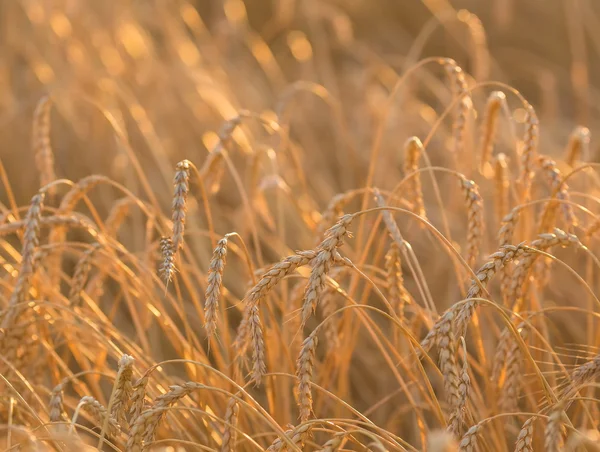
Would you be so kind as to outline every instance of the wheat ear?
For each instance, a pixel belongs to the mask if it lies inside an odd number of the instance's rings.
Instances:
[[[549,415],[544,436],[544,450],[547,452],[558,452],[562,450],[564,441],[564,429],[562,419],[564,412],[562,406],[558,406],[553,408]]]
[[[218,309],[219,305],[223,271],[225,266],[226,260],[228,242],[227,237],[220,239],[213,253],[208,272],[208,282],[205,294],[205,304],[204,308],[205,314],[205,326],[209,340],[216,332],[217,330]]]
[[[468,356],[466,348],[466,344],[463,337],[461,337],[463,352],[463,364],[459,379],[458,392],[459,398],[458,403],[452,412],[449,421],[447,430],[453,435],[458,438],[462,435],[465,422],[465,416],[469,394],[471,386],[471,381],[469,375]]]
[[[404,145],[404,169],[405,177],[415,172],[407,181],[406,196],[413,205],[413,212],[423,218],[427,218],[424,204],[421,179],[421,174],[417,171],[419,167],[419,161],[424,150],[423,145],[418,137],[414,136],[408,139]]]
[[[526,105],[526,117],[525,132],[523,142],[523,146],[521,154],[521,174],[522,196],[522,202],[525,202],[529,200],[532,180],[534,172],[535,157],[537,152],[539,136],[539,122],[534,108],[529,104]]]
[[[494,194],[496,215],[496,219],[499,223],[503,217],[507,214],[510,204],[510,194],[509,189],[510,185],[509,178],[509,172],[507,158],[504,153],[499,153],[493,158],[494,176]]]
[[[118,366],[117,379],[114,393],[112,397],[111,417],[115,418],[122,426],[126,426],[127,422],[126,413],[131,402],[131,397],[133,393],[133,388],[132,383],[134,358],[132,356],[125,354],[119,359]]]
[[[483,200],[479,192],[477,185],[471,180],[461,177],[459,182],[466,200],[468,213],[467,240],[467,248],[466,261],[472,268],[475,264],[479,255],[484,230],[483,209]]]
[[[160,241],[160,246],[162,257],[162,262],[159,268],[159,273],[162,277],[165,283],[168,284],[172,279],[176,271],[174,260],[176,251],[172,239],[168,237],[162,237]]]
[[[239,411],[239,402],[235,397],[231,397],[229,400],[224,418],[225,426],[224,432],[222,437],[221,452],[233,452],[236,450],[237,426]]]
[[[76,306],[80,304],[81,296],[84,286],[92,267],[92,258],[94,254],[101,246],[99,243],[95,243],[83,253],[75,267],[71,283],[71,287],[69,293],[69,303],[71,307]]]
[[[393,240],[385,257],[385,267],[387,279],[387,284],[390,300],[390,302],[395,309],[397,314],[400,319],[404,319],[404,311],[405,305],[411,303],[411,298],[404,285],[404,281],[401,264],[400,250],[398,244]]]
[[[337,257],[337,248],[343,244],[344,237],[349,234],[348,228],[355,217],[351,213],[341,217],[336,224],[329,229],[326,234],[324,239],[317,248],[317,254],[312,263],[312,268],[306,289],[302,310],[302,324],[305,324],[309,317],[316,309],[319,298],[326,285],[326,278],[332,265],[335,261]]]
[[[40,186],[45,186],[56,179],[54,164],[54,155],[51,144],[50,135],[51,129],[50,114],[52,103],[50,96],[45,96],[40,99],[35,110],[32,131],[33,150],[35,157],[35,161],[40,177]]]
[[[506,95],[500,91],[494,91],[489,96],[487,101],[483,118],[481,134],[480,150],[479,154],[480,158],[480,170],[483,174],[485,165],[489,162],[493,153],[494,142],[496,134],[498,122],[499,113],[501,109],[506,102]]]
[[[49,405],[49,418],[50,422],[59,422],[65,415],[65,413],[63,401],[64,397],[63,392],[63,385],[62,383],[55,386],[52,390]]]
[[[176,165],[176,171],[173,183],[174,187],[174,191],[172,203],[172,224],[173,222],[172,237],[173,245],[176,253],[183,245],[186,215],[186,206],[189,189],[190,163],[188,160],[183,160]]]
[[[300,422],[306,422],[311,415],[313,402],[312,398],[311,381],[315,358],[315,353],[318,341],[315,330],[303,342],[297,362],[297,369],[296,374],[298,381],[297,393],[298,395],[298,403],[300,414]]]
[[[590,156],[589,148],[590,142],[590,132],[588,128],[583,126],[578,126],[573,131],[570,136],[564,159],[569,166],[574,167],[577,161],[580,160],[587,161]]]

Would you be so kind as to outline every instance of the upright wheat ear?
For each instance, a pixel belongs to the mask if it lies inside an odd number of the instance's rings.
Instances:
[[[466,131],[469,111],[472,109],[472,102],[468,93],[468,89],[463,70],[454,62],[445,65],[445,69],[448,75],[454,97],[459,99],[455,117],[452,128],[452,142],[451,151],[456,158],[461,155],[464,150],[466,139]]]
[[[587,127],[579,126],[573,130],[570,136],[568,145],[565,154],[565,162],[573,168],[578,160],[588,161],[590,156],[589,146],[590,142],[590,132]]]
[[[34,113],[33,127],[32,131],[33,149],[35,157],[35,161],[40,177],[40,185],[43,187],[56,179],[54,164],[54,154],[51,146],[50,137],[51,126],[50,121],[50,113],[52,102],[49,96],[44,96],[38,103]]]
[[[471,180],[461,177],[460,182],[460,186],[466,199],[468,214],[467,239],[467,252],[465,258],[469,266],[473,267],[479,256],[483,233],[484,226],[483,219],[483,200],[479,192],[477,185]]]
[[[539,123],[536,112],[532,106],[527,103],[526,110],[525,132],[524,136],[521,154],[521,170],[522,202],[528,201],[530,197],[530,192],[534,169],[535,159],[537,151],[539,138]]]
[[[174,260],[176,250],[175,249],[172,239],[168,237],[162,237],[160,241],[160,247],[163,258],[162,264],[159,269],[159,273],[163,278],[166,285],[171,281],[176,270]]]
[[[423,218],[426,218],[421,182],[421,177],[420,173],[415,173],[406,181],[406,197],[413,205],[413,212]],[[418,170],[418,166],[419,160],[423,152],[423,145],[418,137],[411,137],[406,142],[404,146],[405,159],[404,162],[404,167],[405,177]]]
[[[298,402],[301,422],[306,422],[310,417],[312,410],[312,399],[311,380],[313,371],[316,347],[318,342],[315,329],[304,341],[297,362],[297,371],[298,385],[297,389],[298,397]]]
[[[480,148],[479,157],[480,155],[480,171],[484,174],[484,167],[490,161],[493,151],[495,137],[496,135],[499,113],[501,109],[506,102],[506,97],[504,93],[500,91],[493,91],[488,98],[482,124]]]
[[[493,159],[494,176],[495,188],[494,195],[496,211],[496,220],[499,224],[507,213],[510,207],[510,181],[507,158],[504,153],[498,153]]]
[[[515,452],[533,452],[532,441],[533,443],[533,422],[534,418],[532,417],[526,420],[521,429],[518,435],[517,441],[515,447]]]
[[[183,160],[177,164],[174,180],[174,192],[172,204],[172,212],[173,232],[172,236],[173,246],[176,252],[183,246],[186,212],[186,205],[189,187],[190,162],[187,160]]]
[[[217,325],[218,310],[222,280],[223,271],[225,266],[228,241],[226,237],[219,241],[213,253],[208,272],[208,282],[205,294],[205,324],[207,335],[209,339],[216,333]]]
[[[21,254],[21,266],[8,304],[9,308],[13,308],[27,297],[34,272],[36,250],[39,244],[39,237],[41,217],[45,196],[45,192],[40,192],[32,197],[28,211],[25,220],[25,230],[23,236],[23,242]],[[9,328],[13,323],[18,313],[13,309],[8,309],[4,314],[0,327],[4,329]]]

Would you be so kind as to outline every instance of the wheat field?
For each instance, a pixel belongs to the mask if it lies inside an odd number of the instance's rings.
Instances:
[[[600,451],[600,163],[595,131],[599,116],[600,5],[591,0],[3,0],[0,8],[0,451],[432,451]]]

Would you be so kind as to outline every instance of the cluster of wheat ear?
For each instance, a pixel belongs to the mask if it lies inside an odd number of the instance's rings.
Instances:
[[[378,51],[360,26],[374,11],[336,2],[285,2],[265,12],[250,1],[196,2],[83,2],[20,0],[0,5],[5,36],[0,46],[0,127],[6,135],[0,156],[0,449],[10,451],[88,450],[123,451],[467,451],[600,450],[600,277],[600,180],[590,130],[552,112],[550,99],[564,97],[559,85],[541,88],[542,100],[502,83],[485,27],[473,13],[426,1],[434,14],[400,59]],[[455,59],[428,56],[426,43],[445,34],[470,43]],[[589,111],[582,97],[574,108],[586,122]]]

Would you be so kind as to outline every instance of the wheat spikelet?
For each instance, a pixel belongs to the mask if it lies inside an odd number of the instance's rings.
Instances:
[[[532,417],[526,420],[521,429],[518,435],[515,447],[515,452],[533,452],[532,441],[533,443],[533,422],[534,418]]]
[[[331,226],[335,223],[336,219],[343,215],[343,208],[353,199],[353,192],[348,192],[346,193],[340,193],[332,197],[326,208],[322,214],[316,230],[317,236],[320,239]]]
[[[513,241],[514,231],[519,218],[519,212],[518,208],[515,208],[502,218],[501,225],[498,235],[499,243],[499,248],[511,244]],[[506,265],[500,269],[501,291],[505,304],[508,303],[509,292],[512,279],[512,265]]]
[[[52,389],[49,405],[49,418],[50,422],[56,422],[61,421],[65,414],[63,402],[63,384],[58,384]]]
[[[33,149],[35,157],[35,161],[40,177],[40,186],[45,186],[56,179],[54,164],[54,154],[51,146],[50,135],[51,128],[50,119],[50,113],[52,102],[50,96],[43,96],[37,104],[34,115],[32,131],[33,143]]]
[[[162,277],[165,283],[168,284],[172,279],[176,271],[174,260],[175,255],[176,251],[172,239],[167,237],[161,237],[160,244],[161,252],[163,259],[161,265],[159,269],[159,273]]]
[[[84,408],[88,411],[98,420],[100,424],[103,424],[108,416],[108,432],[110,436],[115,436],[119,434],[120,428],[117,422],[113,417],[109,416],[105,407],[93,397],[89,396],[83,396],[78,405],[78,409]]]
[[[344,435],[343,433],[339,434],[336,434],[334,437],[329,440],[318,449],[317,452],[334,452],[338,451],[341,446],[341,445]]]
[[[423,197],[421,180],[421,176],[418,171],[407,180],[406,197],[413,205],[413,212],[426,220],[426,214]],[[404,169],[405,177],[418,170],[419,166],[419,161],[423,152],[423,145],[418,137],[411,137],[404,143]]]
[[[114,393],[111,398],[112,398],[111,417],[115,419],[123,426],[127,426],[126,412],[131,401],[131,397],[133,393],[133,388],[132,383],[134,358],[132,356],[124,354],[120,359],[118,365],[117,379]]]
[[[484,167],[490,160],[493,153],[494,142],[496,134],[499,113],[501,109],[506,102],[506,97],[504,93],[500,91],[494,91],[489,96],[486,105],[482,125],[479,157],[480,155],[480,171],[484,173]]]
[[[296,375],[298,379],[297,393],[298,395],[298,403],[300,414],[300,422],[306,422],[309,418],[312,411],[312,399],[311,380],[313,372],[315,353],[318,341],[315,329],[304,341],[296,364],[297,366]]]
[[[481,423],[474,425],[470,427],[462,438],[459,444],[459,452],[475,452],[477,444],[477,439],[481,429]]]
[[[532,180],[534,172],[534,164],[538,146],[539,135],[538,126],[539,128],[539,123],[536,112],[532,106],[527,103],[526,110],[525,132],[523,142],[523,146],[521,154],[521,171],[522,201],[525,202],[529,200]]]
[[[570,135],[567,148],[565,152],[565,163],[573,168],[578,160],[588,161],[590,154],[589,150],[590,138],[590,132],[588,128],[583,126],[577,126]]]
[[[176,164],[176,171],[173,183],[174,187],[174,191],[172,203],[172,221],[173,225],[172,234],[172,240],[175,253],[183,246],[184,235],[186,214],[186,206],[189,189],[190,161],[184,160]]]
[[[226,261],[227,249],[228,241],[226,237],[219,241],[213,253],[208,272],[208,282],[205,294],[205,326],[209,340],[216,332],[217,326],[218,310],[223,272]]]
[[[111,236],[116,236],[119,228],[127,216],[131,208],[134,203],[132,198],[126,197],[114,202],[109,213],[104,223],[107,234]]]
[[[439,350],[439,368],[444,378],[444,387],[449,406],[453,409],[458,406],[460,398],[460,393],[459,389],[460,381],[458,373],[458,367],[456,357],[456,346],[453,328],[454,311],[450,310],[441,318],[445,319],[440,323],[436,344]]]
[[[92,258],[94,254],[101,246],[99,243],[96,243],[84,252],[76,265],[72,279],[69,295],[69,302],[71,307],[75,306],[80,304],[80,296],[92,266]]]
[[[326,234],[324,239],[317,248],[317,254],[312,263],[311,273],[307,285],[302,310],[302,323],[304,324],[316,309],[319,298],[326,285],[326,278],[333,263],[335,262],[337,254],[337,248],[343,244],[344,237],[349,234],[348,228],[350,224],[354,219],[354,215],[348,214],[341,217],[336,224],[329,229]]]
[[[567,398],[572,397],[577,390],[583,385],[595,379],[600,373],[600,355],[596,355],[594,358],[579,366],[572,372],[569,382],[562,392],[562,398]]]
[[[302,424],[292,429],[286,430],[286,435],[292,443],[298,446],[302,446],[302,445],[306,439],[310,434],[311,424]],[[278,438],[267,448],[267,452],[277,452],[287,450],[287,443],[280,438]]]
[[[484,224],[483,221],[483,200],[479,192],[478,188],[474,182],[463,177],[460,177],[460,186],[466,199],[468,212],[467,243],[467,247],[466,262],[472,267],[476,262],[478,257],[483,235]]]
[[[337,310],[338,304],[335,296],[337,293],[337,289],[328,286],[322,294],[322,315],[323,319],[329,318],[323,325],[323,334],[325,337],[327,346],[329,351],[337,349],[340,344],[340,340],[338,332],[339,320],[337,317],[329,317]],[[339,274],[339,272],[332,272],[331,277],[335,279]],[[300,326],[300,324],[292,326],[292,330],[297,330]],[[295,318],[299,318],[297,315]]]
[[[234,397],[230,397],[224,419],[225,423],[225,429],[222,437],[221,452],[235,452],[237,433],[237,423],[239,412],[239,401]]]

